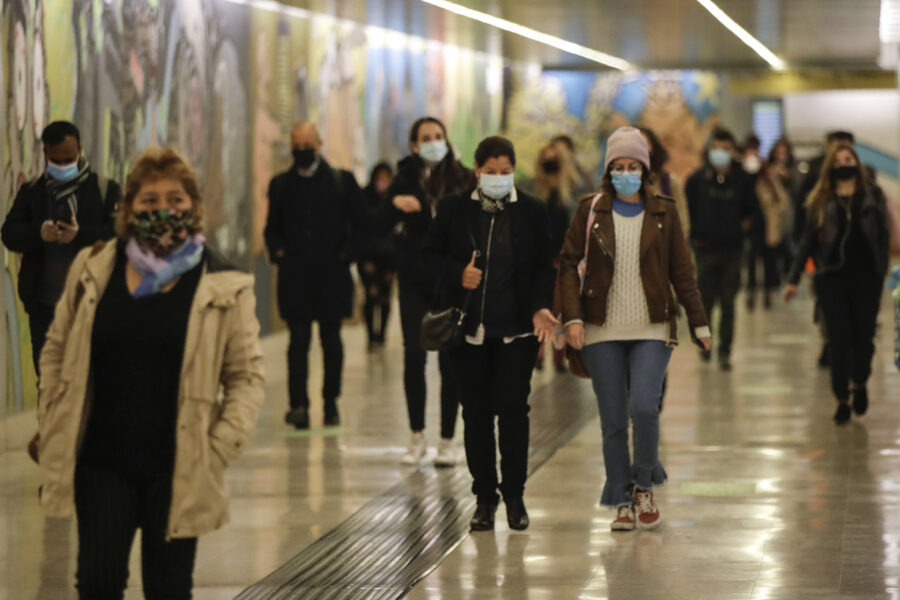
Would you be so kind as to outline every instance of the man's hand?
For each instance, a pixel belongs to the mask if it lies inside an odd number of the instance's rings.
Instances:
[[[467,290],[475,290],[480,284],[482,280],[482,271],[475,266],[475,262],[478,252],[473,252],[471,260],[465,268],[463,272],[462,283],[462,287]]]
[[[798,293],[798,289],[796,285],[787,285],[784,296],[786,302],[790,302],[792,300],[796,297]]]
[[[556,331],[556,326],[559,325],[559,320],[555,318],[549,309],[544,308],[534,313],[533,317],[534,333],[538,338],[539,343],[543,345],[546,340],[554,338]]]
[[[79,230],[79,227],[76,218],[73,216],[70,223],[63,223],[61,222],[57,223],[59,234],[59,242],[63,244],[68,244],[72,242],[76,236]]]
[[[566,326],[566,333],[568,344],[576,350],[580,350],[583,349],[585,342],[585,333],[583,323],[571,323]]]
[[[52,220],[47,220],[42,223],[40,234],[43,241],[52,243],[60,241],[60,231],[57,225]]]
[[[405,213],[414,213],[421,212],[422,208],[421,204],[415,196],[409,195],[398,195],[393,198],[392,203],[397,209]]]

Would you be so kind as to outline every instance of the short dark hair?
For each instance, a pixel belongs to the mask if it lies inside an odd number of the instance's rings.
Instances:
[[[569,151],[574,153],[575,149],[575,145],[573,139],[569,135],[563,134],[555,135],[551,140],[550,144],[561,143],[566,146]]]
[[[476,149],[474,158],[476,165],[483,166],[490,158],[508,157],[514,167],[516,163],[515,149],[511,141],[504,137],[498,136],[492,136],[481,141]]]
[[[826,138],[828,142],[846,142],[851,144],[855,143],[855,139],[854,134],[848,131],[842,130],[835,130],[827,133]]]
[[[710,138],[710,142],[714,141],[727,142],[731,143],[735,147],[737,146],[735,137],[730,131],[724,128],[718,127],[713,130]]]
[[[657,174],[662,172],[664,166],[670,158],[668,152],[655,132],[651,128],[644,126],[638,126],[639,131],[645,135],[649,140],[650,160],[650,171]]]
[[[380,161],[372,168],[369,181],[372,182],[376,179],[381,172],[386,173],[389,177],[393,177],[393,169],[389,163],[385,161]]]
[[[44,146],[53,146],[63,143],[67,137],[74,137],[79,147],[81,146],[80,137],[80,133],[77,127],[73,123],[66,121],[56,121],[49,124],[43,131],[41,136],[41,140]]]
[[[752,149],[757,150],[761,147],[761,143],[759,138],[754,134],[750,134],[745,138],[744,145],[744,149],[747,150]]]

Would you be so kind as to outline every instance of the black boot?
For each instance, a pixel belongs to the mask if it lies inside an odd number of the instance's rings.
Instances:
[[[306,407],[298,407],[288,411],[285,416],[285,423],[293,426],[299,430],[309,428],[309,419],[308,412]]]
[[[507,514],[507,518],[509,527],[514,530],[523,530],[527,529],[530,523],[529,517],[524,504],[523,498],[520,496],[510,499],[505,499]]]
[[[849,403],[842,402],[839,403],[835,414],[833,418],[837,425],[843,425],[849,422],[851,418],[851,408]]]
[[[336,400],[326,400],[324,404],[324,425],[328,427],[340,426],[340,418],[336,404]]]
[[[494,529],[495,515],[497,508],[497,504],[478,502],[476,510],[470,521],[470,531],[486,531]]]
[[[868,397],[867,390],[864,384],[857,384],[852,391],[852,403],[853,411],[858,415],[863,415],[867,412],[868,404]]]

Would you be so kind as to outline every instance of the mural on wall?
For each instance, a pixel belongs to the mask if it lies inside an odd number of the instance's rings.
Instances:
[[[577,145],[577,157],[583,168],[594,173],[600,165],[608,135],[618,127],[631,124],[641,124],[654,128],[671,154],[669,168],[683,178],[700,165],[703,145],[714,126],[718,123],[722,92],[719,78],[715,73],[699,71],[660,71],[637,73],[528,72],[517,70],[514,74],[513,92],[507,107],[507,120],[511,125],[507,132],[522,155],[521,169],[526,176],[532,174],[537,153],[544,143],[556,134],[568,134]]]
[[[337,166],[354,171],[364,186],[368,168],[378,160],[395,161],[407,152],[406,131],[413,120],[427,112],[443,118],[466,164],[480,136],[498,131],[502,105],[502,60],[382,29],[297,9],[270,11],[224,0],[1,0],[4,44],[0,72],[4,119],[0,177],[3,208],[7,211],[20,184],[43,171],[39,134],[50,120],[70,119],[80,127],[85,153],[96,170],[123,183],[133,157],[151,143],[177,146],[197,169],[206,206],[208,240],[241,266],[255,270],[259,279],[267,284],[273,279],[263,258],[262,232],[267,208],[266,190],[271,176],[290,165],[289,131],[297,120],[312,119],[320,126],[326,158]],[[34,406],[36,380],[31,363],[27,319],[15,292],[18,257],[7,255],[2,289],[6,300],[7,383],[6,413]],[[270,306],[273,300],[265,285],[258,289],[260,307]],[[263,317],[264,331],[273,323]]]

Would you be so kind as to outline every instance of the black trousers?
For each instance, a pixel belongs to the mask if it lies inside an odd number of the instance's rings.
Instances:
[[[39,361],[41,351],[46,341],[46,336],[55,314],[55,307],[39,303],[33,303],[28,306],[29,325],[32,343],[32,353],[35,371],[39,374]]]
[[[506,499],[523,495],[526,480],[530,429],[529,407],[530,382],[538,348],[535,336],[515,340],[508,344],[500,340],[487,340],[480,346],[464,343],[452,352],[459,380],[463,408],[464,434],[467,463],[474,481],[472,490],[480,503],[498,503],[498,489]],[[498,479],[496,465],[495,416],[499,435],[502,483]]]
[[[410,426],[412,431],[420,431],[425,429],[425,409],[427,392],[425,374],[427,354],[421,347],[419,338],[422,319],[431,305],[431,295],[401,286],[399,296],[401,322],[404,344],[404,382]],[[439,352],[438,356],[441,379],[440,401],[441,405],[441,438],[450,439],[454,437],[460,397],[458,379],[454,375],[454,364],[445,352]]]
[[[391,299],[391,294],[395,273],[387,261],[369,258],[360,261],[358,268],[361,280],[365,288],[365,298],[364,313],[366,321],[369,342],[384,342],[390,309]]]
[[[136,530],[141,529],[141,563],[144,594],[148,600],[187,600],[191,598],[192,580],[197,543],[197,538],[165,540],[171,497],[171,476],[139,476],[127,477],[106,469],[79,463],[76,471],[75,498],[79,543],[77,566],[77,587],[81,600],[118,600],[123,598],[128,578],[129,557]]]
[[[708,315],[712,314],[713,309],[716,304],[720,305],[721,313],[719,328],[719,341],[718,352],[721,357],[729,357],[734,336],[735,306],[735,298],[740,288],[741,266],[741,251],[696,249],[696,258],[698,277],[698,286],[704,306]]]
[[[290,321],[288,325],[290,333],[290,339],[288,351],[288,361],[289,399],[291,409],[308,408],[309,404],[308,387],[308,357],[311,340],[312,321]],[[319,330],[324,362],[324,372],[323,395],[326,413],[335,409],[335,403],[341,392],[343,361],[344,357],[342,342],[340,335],[341,321],[319,321]]]
[[[875,274],[838,272],[824,274],[817,278],[818,298],[824,318],[831,352],[831,381],[833,393],[838,400],[846,400],[850,397],[849,383],[851,379],[854,383],[865,384],[871,375],[871,365],[875,349],[874,340],[877,319],[883,287],[883,279]]]
[[[747,288],[751,293],[757,289],[759,259],[762,258],[764,278],[764,285],[766,290],[772,290],[780,286],[780,273],[779,262],[783,257],[784,253],[783,244],[772,247],[760,242],[758,246],[752,241],[747,253]]]

